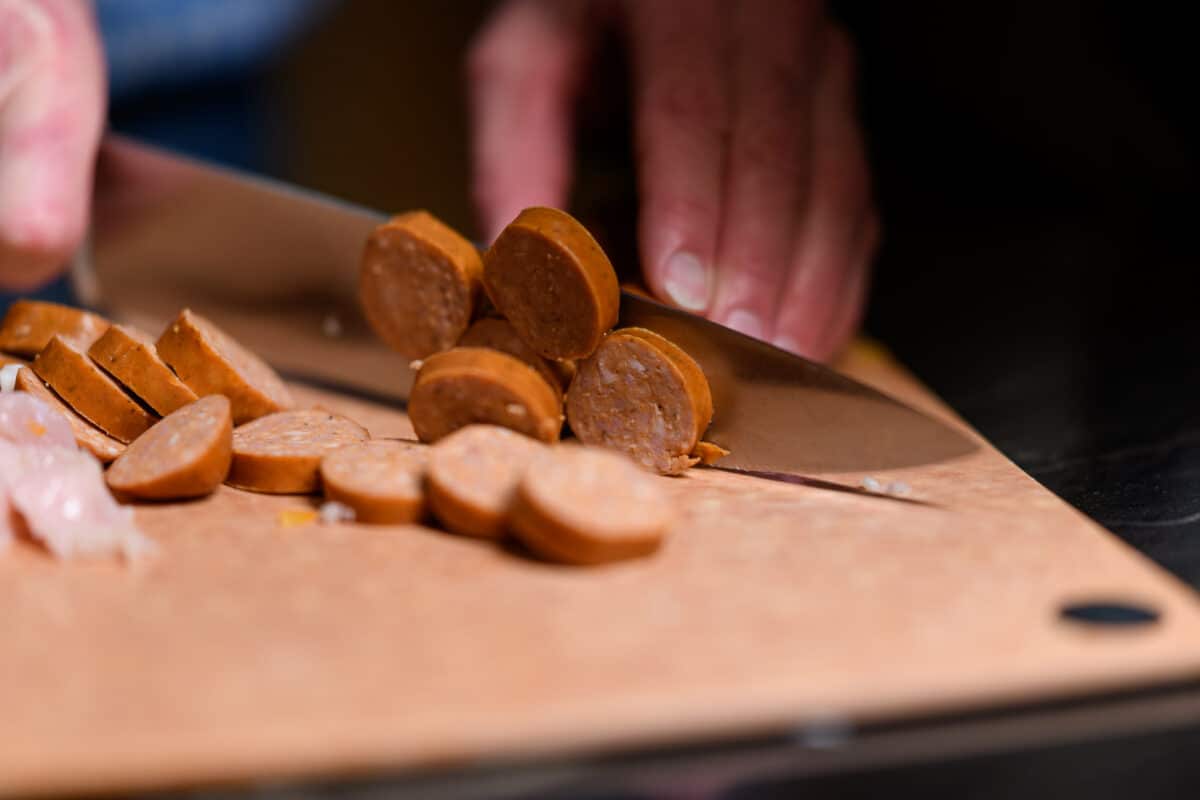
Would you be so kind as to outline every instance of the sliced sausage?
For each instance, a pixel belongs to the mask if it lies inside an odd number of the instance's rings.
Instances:
[[[290,407],[292,402],[289,391],[277,373],[260,358],[239,344],[210,321],[186,308],[167,328],[157,342],[157,353],[197,396],[221,394],[230,399],[235,426]]]
[[[486,348],[456,348],[425,359],[415,379],[408,403],[408,415],[419,439],[425,442],[434,442],[462,427],[476,423],[500,425],[544,442],[557,440],[562,426],[562,404],[560,395],[531,367],[513,356]]]
[[[591,357],[581,362],[566,399],[567,418],[572,432],[584,443],[619,450],[645,466],[664,474],[678,474],[699,460],[693,453],[713,414],[710,387],[699,365],[678,347],[659,335],[645,329],[628,328],[611,333]]]
[[[420,520],[425,510],[425,495],[423,486],[427,457],[426,446],[395,440],[372,440],[339,448],[325,456],[320,464],[320,476],[326,499],[344,504],[354,510],[356,522],[375,524],[408,524]]]
[[[0,350],[27,357],[32,357],[42,350],[55,335],[84,351],[105,332],[110,323],[102,317],[79,309],[50,302],[30,300],[18,300],[12,303],[0,324]]]
[[[554,360],[588,357],[617,321],[620,293],[616,274],[605,253],[581,224],[565,212],[548,208],[528,208],[506,227],[484,256],[484,282],[486,291],[499,311],[540,355]]]
[[[178,409],[157,423],[130,445],[114,462],[106,473],[106,480],[111,489],[127,496],[142,499],[178,499],[204,496],[214,491],[228,475],[232,457],[232,424],[231,405],[225,396],[211,395]]]
[[[486,317],[473,322],[458,343],[458,347],[481,347],[493,349],[514,356],[532,367],[556,390],[564,391],[569,384],[571,375],[566,372],[567,367],[560,367],[558,362],[553,362],[541,356],[521,337],[507,320],[497,317]]]
[[[125,449],[125,445],[95,427],[65,403],[28,367],[22,367],[18,373],[16,381],[16,390],[25,392],[42,401],[59,413],[68,423],[72,431],[76,443],[103,463],[109,463],[119,456]]]
[[[132,398],[82,351],[56,335],[34,359],[32,368],[58,395],[80,414],[113,437],[125,443],[131,442],[147,430],[156,419]]]
[[[159,356],[153,340],[142,332],[132,328],[114,324],[89,348],[88,354],[103,369],[160,415],[168,415],[180,408],[196,401],[197,395],[183,383]]]
[[[322,458],[338,448],[366,441],[370,436],[363,427],[344,417],[320,409],[304,409],[271,414],[236,428],[233,433],[233,459],[227,482],[233,486],[258,492],[282,494],[303,494],[315,492],[319,485],[319,469]]]
[[[428,498],[431,510],[444,527],[455,533],[475,537],[498,538],[505,532],[508,514],[517,486],[530,460],[545,449],[545,444],[505,428],[489,425],[469,425],[440,440],[430,448],[427,482]]]
[[[673,508],[653,475],[647,474],[626,457],[610,450],[568,444],[549,448],[530,462],[520,483],[510,513],[510,526],[518,538],[533,552],[549,560],[570,564],[596,564],[647,555],[658,549],[674,518]]]
[[[466,330],[481,293],[482,264],[479,253],[469,241],[425,211],[414,211],[397,216],[374,230],[368,240],[361,263],[359,290],[365,316],[377,335],[388,345],[409,359],[420,359],[453,346]]]

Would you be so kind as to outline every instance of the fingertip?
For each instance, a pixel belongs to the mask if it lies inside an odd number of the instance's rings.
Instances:
[[[695,254],[686,250],[677,250],[666,258],[656,270],[652,283],[660,297],[685,310],[697,313],[703,312],[709,305],[711,294],[711,268],[707,265]]]

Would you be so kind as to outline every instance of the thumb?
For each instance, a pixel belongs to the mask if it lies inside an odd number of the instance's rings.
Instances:
[[[103,124],[105,92],[102,52],[89,3],[78,0],[0,0],[0,285],[21,290],[41,285],[63,267],[86,230],[93,163]]]

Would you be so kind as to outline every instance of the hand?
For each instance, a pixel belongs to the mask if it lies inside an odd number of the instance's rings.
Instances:
[[[105,95],[104,63],[90,3],[80,0],[0,0],[0,287],[27,290],[45,282],[64,266],[86,231],[93,162],[103,126]]]
[[[507,0],[488,23],[472,47],[469,60],[474,128],[475,198],[490,237],[527,205],[563,205],[570,181],[572,104],[587,65],[591,35],[603,11],[625,24],[633,60],[636,147],[641,198],[640,247],[647,283],[664,299],[792,351],[825,360],[835,354],[858,327],[878,233],[862,139],[855,117],[854,54],[849,38],[827,18],[818,0],[667,1]]]

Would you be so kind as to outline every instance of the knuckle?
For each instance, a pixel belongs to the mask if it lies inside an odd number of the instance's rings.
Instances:
[[[647,199],[647,215],[654,220],[654,224],[674,228],[710,228],[717,215],[717,208],[713,200],[679,192],[667,191]]]
[[[674,125],[690,127],[708,127],[727,116],[727,102],[724,93],[716,82],[697,80],[692,76],[678,74],[660,77],[648,87],[646,99],[648,110],[661,120]]]
[[[741,125],[733,143],[733,157],[736,164],[773,172],[792,177],[800,176],[804,171],[801,157],[804,134],[799,127],[779,114],[755,123]]]

